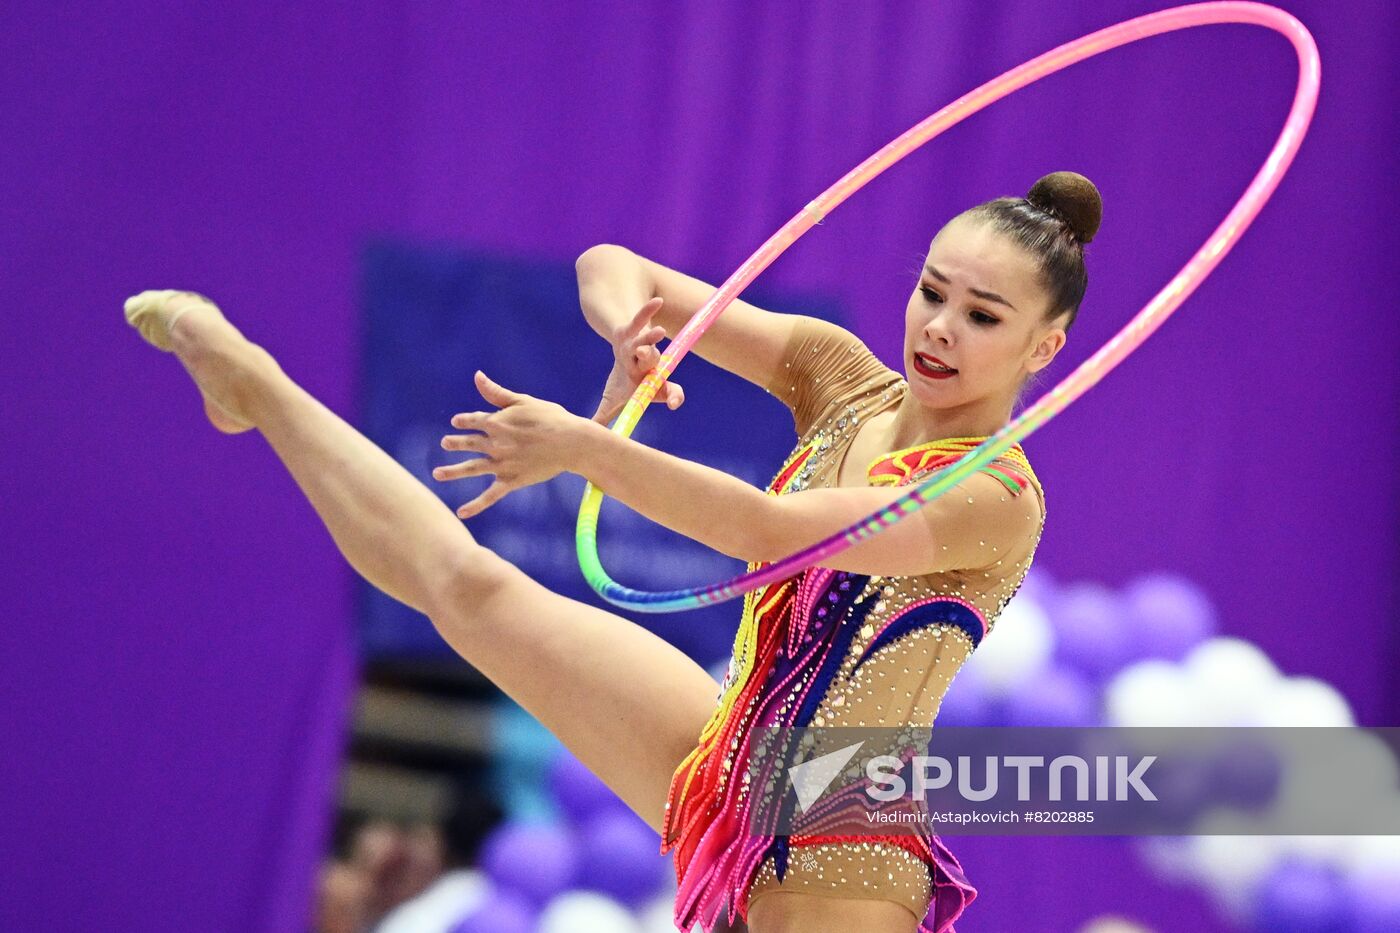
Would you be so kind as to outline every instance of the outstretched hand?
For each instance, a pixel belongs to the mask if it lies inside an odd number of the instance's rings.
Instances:
[[[442,438],[441,445],[445,450],[473,452],[480,456],[433,470],[434,479],[442,481],[491,474],[496,478],[483,493],[457,509],[457,515],[463,519],[479,514],[512,491],[550,479],[568,469],[570,457],[580,439],[579,429],[589,427],[589,421],[572,414],[558,404],[508,390],[477,370],[474,380],[484,400],[500,409],[494,412],[467,412],[454,415],[451,420],[453,427],[474,432],[469,434],[448,434]]]
[[[613,338],[615,361],[606,383],[601,402],[592,420],[605,425],[610,423],[621,411],[646,376],[659,362],[661,353],[656,345],[666,334],[664,327],[649,324],[664,302],[662,298],[656,296],[643,305],[634,316]],[[684,391],[679,384],[667,380],[652,400],[652,404],[663,403],[673,411],[684,403]]]

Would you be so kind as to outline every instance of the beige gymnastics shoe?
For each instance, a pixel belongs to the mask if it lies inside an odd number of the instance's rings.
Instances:
[[[171,330],[180,317],[192,309],[203,308],[213,312],[225,325],[231,327],[216,304],[201,294],[182,290],[164,289],[144,291],[127,299],[124,303],[124,314],[128,323],[138,331],[144,340],[163,351],[172,352]],[[206,390],[203,376],[186,361],[186,367],[194,378],[203,398],[206,416],[219,431],[229,434],[239,434],[251,429],[252,425],[218,403]]]
[[[124,303],[124,312],[127,322],[139,332],[146,341],[164,351],[170,352],[172,348],[170,337],[171,328],[182,315],[202,301],[217,310],[217,306],[209,298],[194,292],[170,289],[144,291],[127,299]]]

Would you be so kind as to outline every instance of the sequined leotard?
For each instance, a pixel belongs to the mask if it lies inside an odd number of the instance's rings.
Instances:
[[[977,477],[984,504],[966,509],[978,522],[941,530],[966,568],[919,576],[879,577],[838,571],[841,558],[747,594],[730,664],[713,714],[696,747],[674,774],[666,808],[661,851],[674,850],[678,887],[674,918],[679,929],[712,925],[728,903],[728,919],[747,918],[751,900],[774,891],[892,900],[911,910],[924,933],[951,933],[953,922],[977,895],[957,860],[936,835],[862,836],[761,836],[747,829],[747,739],[753,729],[766,726],[931,726],[949,682],[1016,592],[1033,558],[1044,524],[1044,493],[1019,444],[981,469],[997,483]],[[767,489],[775,496],[819,486],[836,486],[839,466],[861,423],[898,405],[909,386],[850,333],[827,322],[800,316],[777,374],[767,388],[793,412],[799,443]],[[869,485],[906,485],[948,465],[986,437],[945,439],[882,455],[865,471]],[[977,542],[949,538],[949,530],[977,538]]]

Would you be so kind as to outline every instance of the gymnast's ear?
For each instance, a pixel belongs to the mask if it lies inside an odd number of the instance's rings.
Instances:
[[[1033,373],[1047,367],[1067,341],[1067,335],[1063,325],[1068,316],[1066,312],[1053,320],[1033,338],[1034,342],[1027,364],[1027,370]]]

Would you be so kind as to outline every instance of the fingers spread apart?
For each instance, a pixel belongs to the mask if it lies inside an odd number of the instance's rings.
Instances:
[[[629,326],[628,331],[639,332],[650,318],[661,307],[663,299],[659,297],[654,297],[642,305],[635,314]]]
[[[483,433],[456,435],[450,434],[444,436],[441,440],[441,446],[444,450],[455,451],[489,452],[490,440],[489,436]]]
[[[479,496],[458,508],[456,513],[461,519],[466,519],[478,514],[498,501],[512,490],[509,485],[498,479]]]
[[[458,479],[495,473],[495,465],[489,457],[483,456],[454,464],[434,468],[432,474],[434,478],[441,481]]]
[[[478,390],[486,401],[499,407],[506,407],[521,402],[529,397],[509,390],[497,383],[480,370],[477,370],[474,376]]]
[[[460,413],[453,416],[451,420],[452,426],[462,429],[477,430],[485,430],[490,418],[490,413],[475,411],[474,412]]]

